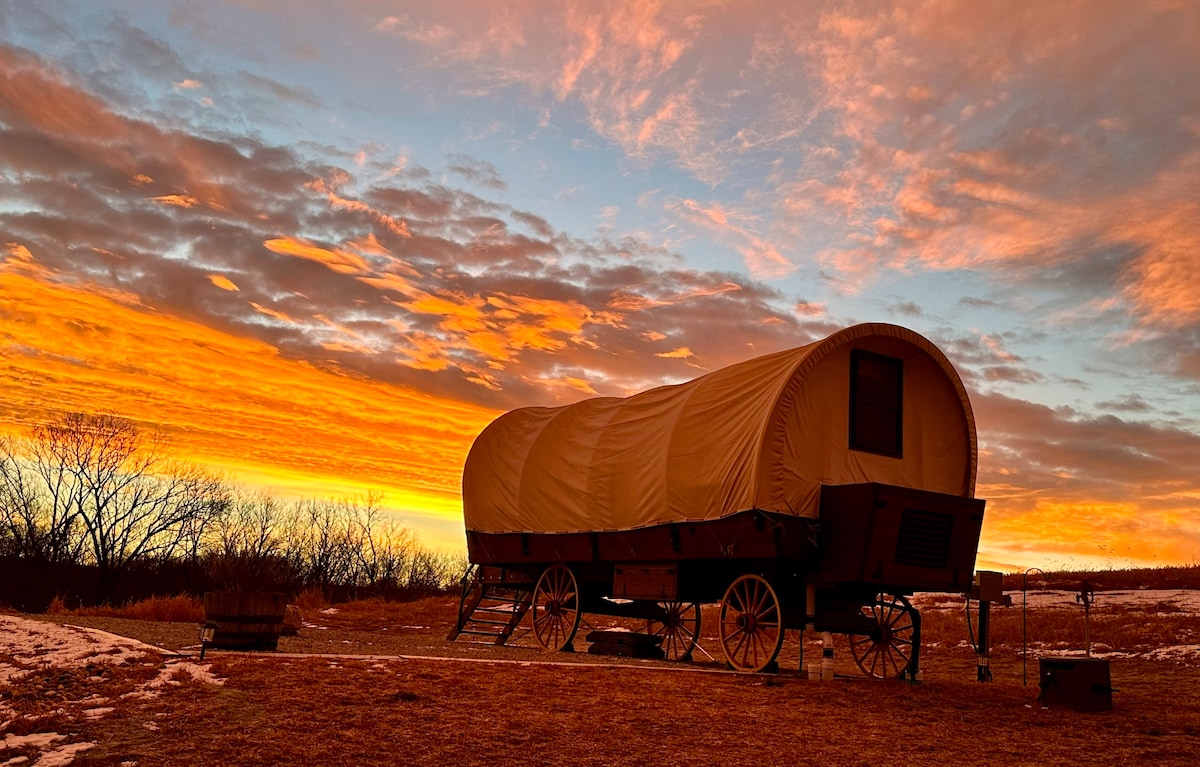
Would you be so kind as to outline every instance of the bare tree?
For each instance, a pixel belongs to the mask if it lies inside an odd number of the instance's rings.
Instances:
[[[40,455],[23,442],[7,437],[0,439],[0,523],[3,527],[4,551],[13,555],[55,563],[79,561],[83,549],[82,526],[70,501],[70,493],[65,490],[68,481],[64,471],[52,463],[43,462]]]
[[[80,528],[84,558],[98,567],[101,593],[108,597],[122,571],[132,562],[142,558],[173,556],[196,525],[220,512],[229,502],[229,491],[220,479],[197,466],[168,459],[163,452],[164,439],[156,434],[145,435],[133,421],[111,415],[68,413],[33,429],[28,445],[29,463],[48,493],[50,514],[62,529],[73,532]]]
[[[208,530],[206,549],[207,570],[214,583],[224,588],[253,588],[268,584],[270,588],[278,588],[293,578],[290,563],[285,555],[289,515],[277,499],[269,493],[261,493],[250,497],[238,495],[225,513],[214,519]]]
[[[354,560],[353,582],[357,586],[375,587],[398,584],[417,547],[414,534],[395,520],[387,518],[382,505],[382,495],[371,491],[362,502],[345,503],[347,522],[346,533],[350,550]]]
[[[303,500],[285,505],[269,494],[249,496],[198,466],[168,458],[163,436],[141,430],[133,421],[115,416],[67,413],[31,430],[28,438],[0,438],[0,553],[55,563],[92,564],[98,568],[98,597],[111,600],[121,575],[135,562],[153,560],[156,565],[184,562],[201,567],[211,583],[230,588],[268,588],[288,590],[314,586],[329,594],[351,595],[365,589],[374,594],[425,593],[445,588],[462,574],[464,561],[423,548],[414,533],[387,514],[380,494],[371,491],[363,499]]]

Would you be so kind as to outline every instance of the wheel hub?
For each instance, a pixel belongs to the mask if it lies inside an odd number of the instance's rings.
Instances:
[[[754,615],[746,613],[739,613],[734,621],[739,631],[749,634],[755,632],[757,625],[757,621]]]

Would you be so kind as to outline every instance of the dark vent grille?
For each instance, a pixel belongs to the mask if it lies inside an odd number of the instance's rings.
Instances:
[[[912,509],[905,509],[902,516],[895,560],[898,565],[943,569],[947,566],[953,525],[953,519],[951,515]]]

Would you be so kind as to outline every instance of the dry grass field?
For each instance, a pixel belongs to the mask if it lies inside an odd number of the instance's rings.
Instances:
[[[329,607],[310,599],[300,637],[282,639],[279,652],[251,655],[210,651],[202,665],[195,656],[195,623],[150,621],[156,612],[177,617],[180,605],[141,606],[138,614],[40,616],[43,624],[84,624],[187,652],[189,657],[165,659],[153,652],[117,663],[99,651],[69,663],[36,660],[36,653],[0,648],[0,664],[11,669],[0,689],[4,744],[0,764],[63,755],[46,764],[150,765],[776,765],[826,762],[841,765],[1194,765],[1200,757],[1200,645],[1200,614],[1158,603],[1143,607],[1098,599],[1092,613],[1091,639],[1111,657],[1114,708],[1090,713],[1041,707],[1037,699],[1037,659],[1030,658],[1022,684],[1020,606],[995,610],[994,682],[979,683],[961,604],[926,605],[922,682],[878,682],[860,676],[841,640],[833,682],[808,681],[799,674],[799,638],[790,635],[778,674],[737,675],[704,657],[690,665],[537,651],[526,636],[507,648],[444,642],[454,615],[454,601],[444,597],[407,604],[365,602]],[[1067,606],[1038,606],[1026,612],[1035,652],[1076,652],[1082,647],[1082,610]],[[710,621],[701,646],[719,656]],[[1155,654],[1155,647],[1184,647],[1170,658]],[[806,652],[819,657],[819,643],[807,642]],[[63,736],[47,745],[45,733]]]

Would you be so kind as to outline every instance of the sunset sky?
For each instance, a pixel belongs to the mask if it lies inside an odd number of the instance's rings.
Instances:
[[[179,454],[281,495],[343,498],[373,490],[432,548],[464,548],[459,487],[463,460],[475,434],[504,409],[634,392],[813,340],[860,321],[896,322],[928,336],[955,363],[972,397],[980,438],[979,496],[989,501],[979,564],[1007,569],[1200,563],[1200,4],[1193,2],[645,2],[301,0],[202,2],[76,2],[0,0],[0,432],[19,432],[61,410],[111,411],[166,430]]]

